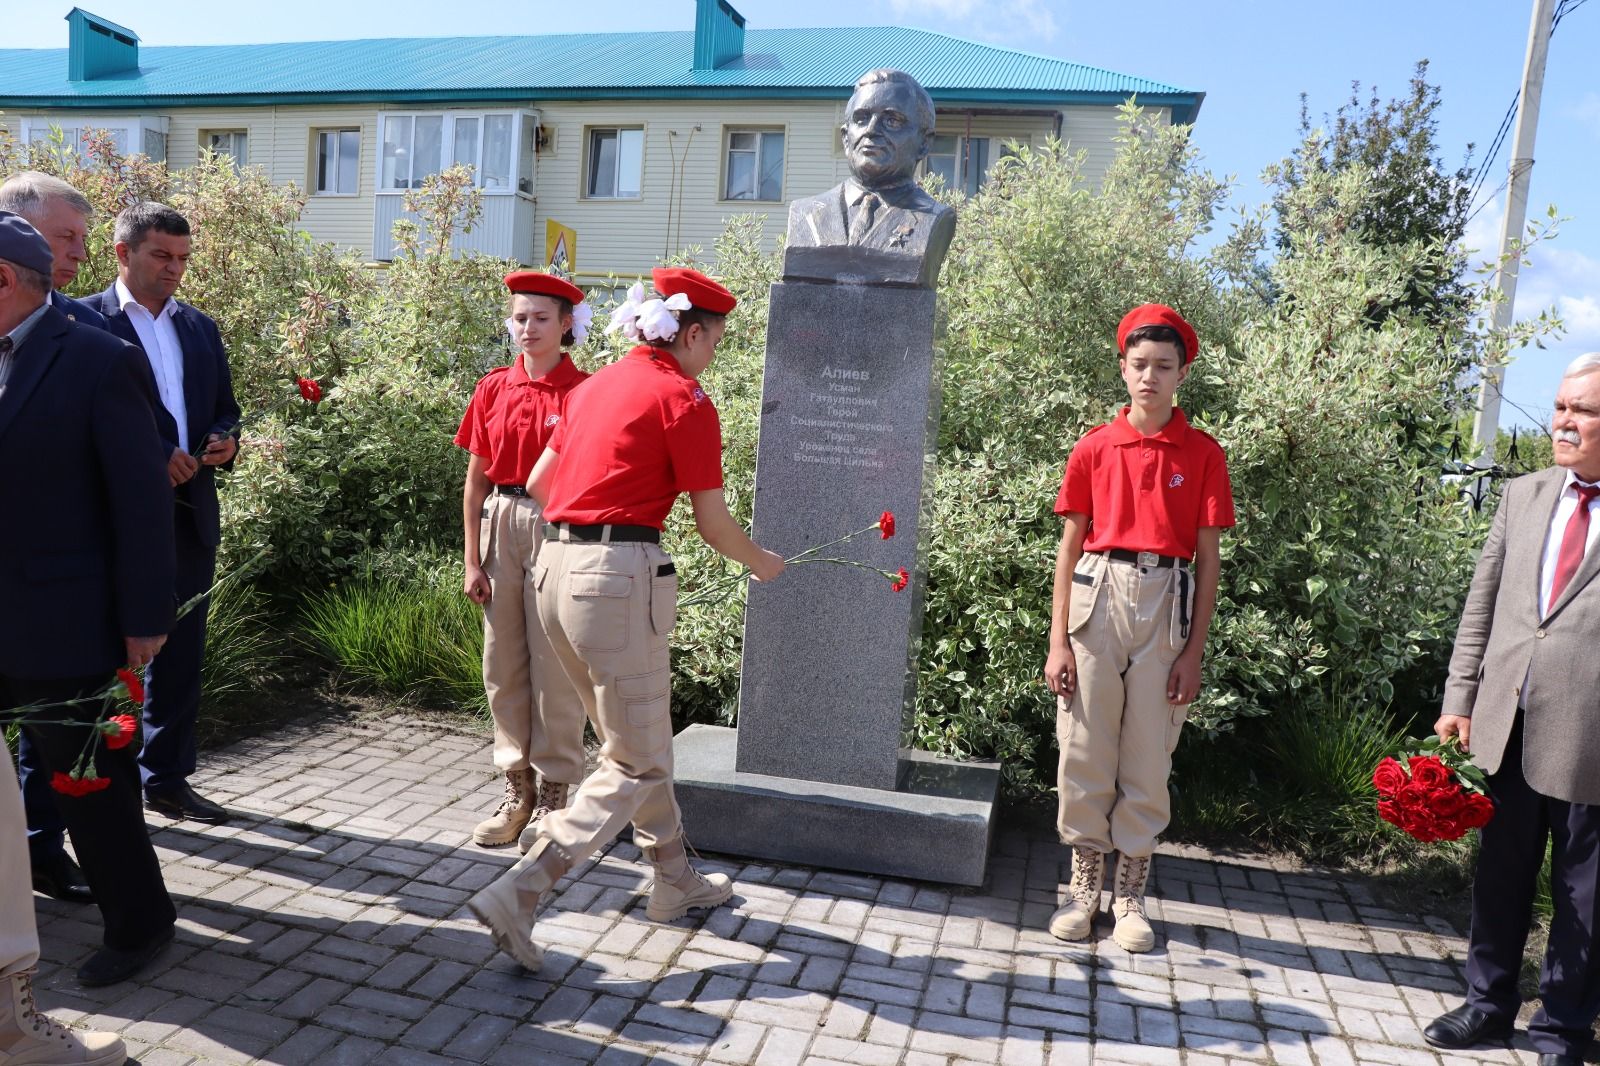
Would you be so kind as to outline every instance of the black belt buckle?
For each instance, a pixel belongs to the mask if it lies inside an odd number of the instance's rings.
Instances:
[[[501,485],[497,484],[494,489],[498,495],[523,498],[529,497],[524,485]]]

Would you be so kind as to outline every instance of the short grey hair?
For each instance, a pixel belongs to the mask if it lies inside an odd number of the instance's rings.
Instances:
[[[114,241],[119,244],[125,243],[136,250],[151,230],[173,236],[189,236],[191,231],[188,221],[181,213],[166,205],[153,201],[145,201],[125,208],[117,217],[114,229]]]
[[[18,282],[21,286],[32,290],[42,297],[50,293],[53,288],[53,282],[51,276],[7,259],[0,259],[0,263],[11,268],[16,275]]]
[[[1563,374],[1563,379],[1579,376],[1600,369],[1600,351],[1581,354],[1568,365]]]
[[[93,206],[86,196],[76,188],[62,179],[42,172],[25,170],[14,174],[0,186],[0,209],[17,213],[32,222],[37,222],[50,201],[55,200],[61,201],[86,218],[93,216]]]

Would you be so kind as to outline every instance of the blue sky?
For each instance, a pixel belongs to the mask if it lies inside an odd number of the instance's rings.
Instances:
[[[1145,0],[1135,5],[1075,0],[732,0],[752,26],[909,24],[1176,83],[1208,94],[1193,135],[1211,170],[1236,176],[1235,204],[1250,205],[1265,199],[1259,172],[1295,145],[1302,92],[1308,93],[1314,117],[1332,111],[1349,96],[1352,80],[1376,87],[1386,97],[1404,93],[1415,60],[1426,58],[1443,95],[1440,136],[1447,164],[1458,164],[1469,142],[1477,142],[1479,160],[1518,86],[1532,0],[1350,0],[1287,4],[1281,0]],[[1593,78],[1593,57],[1600,54],[1600,3],[1586,4],[1567,15],[1551,42],[1530,196],[1531,216],[1553,203],[1570,219],[1555,242],[1538,248],[1521,276],[1516,307],[1519,317],[1555,305],[1567,323],[1566,335],[1520,354],[1508,372],[1504,425],[1546,420],[1562,368],[1574,355],[1600,347],[1600,83]],[[690,29],[694,23],[692,0],[661,0],[598,5],[419,0],[276,0],[262,7],[170,0],[85,0],[87,9],[131,28],[148,44],[228,43],[382,36],[510,35],[638,29]],[[65,47],[67,3],[55,4],[13,4],[4,19],[4,45],[18,47]],[[1469,234],[1475,246],[1492,250],[1497,240],[1504,192],[1476,217]],[[1503,152],[1485,187],[1494,189],[1506,178]]]

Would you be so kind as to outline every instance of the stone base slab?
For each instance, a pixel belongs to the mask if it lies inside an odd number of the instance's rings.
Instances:
[[[674,738],[674,786],[689,841],[698,849],[773,861],[972,886],[983,884],[1000,779],[1000,763],[955,763],[921,751],[902,750],[898,788],[888,791],[735,771],[736,729],[693,724]]]

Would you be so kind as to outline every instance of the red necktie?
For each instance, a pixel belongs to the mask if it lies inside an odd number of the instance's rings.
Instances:
[[[1600,486],[1587,486],[1579,484],[1575,486],[1579,497],[1578,507],[1567,523],[1558,554],[1550,598],[1551,605],[1555,604],[1567,584],[1579,568],[1585,553],[1590,522],[1590,504],[1600,493]]]

